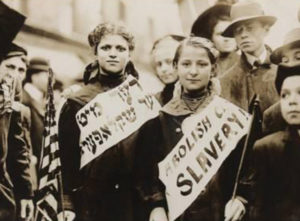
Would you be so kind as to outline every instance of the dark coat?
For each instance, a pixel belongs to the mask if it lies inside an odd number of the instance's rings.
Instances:
[[[23,135],[21,123],[21,117],[20,112],[13,111],[12,113],[7,113],[0,117],[0,132],[1,136],[0,155],[1,156],[0,163],[0,221],[13,220],[15,215],[15,197],[18,199],[28,199],[33,197],[33,193],[31,179],[29,169],[29,151],[23,139]],[[8,143],[10,144],[8,147]]]
[[[80,154],[79,139],[80,131],[75,119],[75,115],[81,108],[98,94],[106,91],[122,83],[124,79],[118,79],[110,80],[99,78],[98,74],[96,77],[91,79],[87,85],[74,95],[68,99],[61,112],[59,123],[59,144],[61,152],[61,156],[64,188],[64,192],[71,203],[65,205],[69,210],[72,205],[77,214],[78,220],[92,221],[97,220],[116,221],[149,220],[150,206],[160,202],[162,197],[158,191],[153,190],[154,185],[151,184],[154,157],[151,147],[158,146],[159,134],[152,130],[155,120],[145,124],[138,130],[122,141],[110,148],[79,171],[80,159]]]
[[[265,111],[263,115],[263,133],[264,135],[268,135],[278,131],[282,131],[283,130],[287,127],[287,123],[286,122],[283,118],[281,113],[280,104],[279,102],[278,102],[274,104],[267,109]]]
[[[156,94],[155,96],[157,100],[158,100],[161,105],[162,106],[163,106],[171,100],[173,96],[176,82],[166,85],[165,86],[162,91]]]
[[[178,219],[181,221],[224,221],[224,210],[226,202],[230,199],[233,189],[234,182],[241,152],[241,145],[238,146],[228,157],[203,191],[192,204]],[[159,116],[163,135],[162,148],[160,160],[163,160],[168,154],[173,149],[183,136],[182,127],[182,122],[193,113],[188,108],[182,100],[178,98],[173,98],[162,110],[161,114]],[[196,111],[198,113],[209,104],[212,99],[212,96],[208,96],[203,102]]]
[[[250,211],[251,220],[258,221],[283,221],[296,221],[300,220],[300,175],[299,177],[300,167],[299,161],[300,157],[300,137],[296,129],[289,128],[284,131],[278,132],[267,136],[256,142],[254,149],[254,157],[255,161],[254,166],[256,173],[254,177],[255,184],[254,189],[255,197],[253,205]]]
[[[235,65],[239,62],[239,56],[235,51],[228,54],[221,54],[217,61],[218,69],[218,71],[217,76],[220,77]]]
[[[37,157],[38,161],[37,165],[39,165],[41,159],[40,159],[42,143],[43,137],[44,123],[43,121],[45,109],[45,103],[42,101],[38,102],[33,99],[28,93],[27,91],[23,90],[22,99],[22,103],[29,107],[31,112],[31,123],[30,134],[32,146],[32,149],[33,155]]]
[[[238,62],[234,66],[221,76],[220,80],[222,92],[221,93],[222,97],[228,100],[247,111],[249,111],[250,102],[252,98],[255,93],[260,96],[260,106],[262,112],[277,101],[279,100],[278,94],[276,90],[274,82],[276,74],[276,66],[270,63],[269,56],[265,63],[256,68],[253,69],[251,65],[247,62],[246,57],[243,53]],[[269,55],[271,50],[268,50]]]

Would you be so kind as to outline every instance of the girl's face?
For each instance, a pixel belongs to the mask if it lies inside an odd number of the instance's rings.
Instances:
[[[155,67],[157,75],[164,84],[170,84],[174,82],[178,79],[178,77],[174,70],[173,65],[173,60],[177,47],[179,43],[176,41],[172,39],[165,39],[160,42],[157,45],[153,53],[153,57],[155,65]]]
[[[231,21],[227,21],[219,20],[217,24],[215,25],[212,36],[212,41],[214,42],[216,49],[217,49],[222,53],[228,53],[233,51],[237,49],[237,46],[234,38],[223,37],[222,34],[229,25]]]
[[[289,125],[300,125],[300,74],[299,76],[295,76],[287,77],[284,81],[282,85],[281,92],[281,97],[280,102],[282,115],[283,117]]]
[[[195,48],[194,46],[186,45],[182,49],[181,55],[179,57],[178,63],[176,67],[180,82],[183,87],[184,91],[188,93],[191,92],[201,91],[207,88],[213,70],[213,66],[208,56],[208,52],[203,48]]]
[[[103,37],[97,47],[97,55],[101,70],[102,69],[110,73],[120,73],[125,67],[130,57],[129,47],[128,43],[122,36],[115,34],[108,34],[104,36]]]

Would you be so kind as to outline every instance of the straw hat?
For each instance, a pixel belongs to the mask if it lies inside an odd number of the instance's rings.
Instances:
[[[234,28],[239,24],[246,21],[253,20],[258,20],[262,22],[271,26],[276,22],[277,18],[273,16],[265,15],[262,7],[259,3],[252,1],[247,1],[243,2],[239,2],[235,4],[231,7],[230,17],[232,21],[230,25],[226,28],[222,35],[226,37],[234,37],[233,32]]]

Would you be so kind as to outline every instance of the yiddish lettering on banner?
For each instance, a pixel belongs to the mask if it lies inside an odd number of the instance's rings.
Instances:
[[[250,120],[251,116],[247,113],[231,103],[219,97],[215,96],[212,102],[200,113],[191,116],[185,119],[182,126],[184,135],[182,138],[164,160],[159,163],[159,174],[160,178],[166,187],[166,195],[168,204],[170,220],[174,220],[182,214],[193,202],[204,189],[210,180],[220,167],[223,162],[235,147],[238,142],[248,131],[250,124]]]
[[[81,168],[100,155],[109,148],[121,141],[140,128],[147,121],[157,116],[160,109],[160,105],[154,96],[146,94],[137,80],[131,76],[129,76],[126,81],[114,89],[98,95],[81,109],[80,109],[76,115],[76,119],[80,129],[81,163]]]

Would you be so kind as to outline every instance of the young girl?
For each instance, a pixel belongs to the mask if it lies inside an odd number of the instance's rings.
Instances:
[[[179,81],[181,85],[181,94],[172,98],[162,109],[160,116],[163,138],[163,154],[161,158],[164,159],[172,150],[183,136],[185,130],[189,125],[189,117],[195,115],[201,114],[201,112],[213,99],[217,95],[219,90],[217,81],[215,78],[216,62],[219,53],[214,47],[213,43],[207,39],[198,37],[190,37],[181,42],[175,54],[173,65],[179,77]],[[178,220],[190,221],[197,220],[206,221],[220,220],[224,219],[224,212],[225,201],[228,200],[227,194],[232,190],[232,184],[234,177],[227,172],[227,176],[219,176],[219,172],[223,173],[228,170],[224,168],[220,169],[217,174],[206,187],[206,188],[197,198],[192,204],[181,216]],[[221,177],[226,177],[226,186]],[[225,168],[231,168],[235,172],[237,171],[231,166]],[[227,159],[232,162],[230,157]]]
[[[134,48],[133,36],[122,26],[104,23],[97,26],[89,35],[89,42],[95,53],[97,60],[88,66],[84,75],[85,86],[80,90],[69,97],[60,114],[59,127],[59,144],[61,153],[62,169],[65,199],[65,217],[74,217],[75,213],[78,220],[94,221],[98,220],[113,221],[123,221],[144,220],[147,215],[143,200],[151,197],[147,194],[153,193],[143,191],[144,177],[148,175],[143,169],[147,167],[147,160],[151,160],[149,154],[146,158],[141,152],[147,152],[147,145],[155,146],[155,139],[150,136],[151,132],[143,129],[144,137],[138,130],[108,149],[81,169],[80,168],[81,149],[79,145],[80,131],[79,127],[76,122],[76,113],[97,95],[113,89],[125,81],[130,74],[137,78],[137,74],[130,60],[130,56]],[[110,107],[115,110],[121,107],[117,105]],[[92,125],[95,122],[88,122]]]
[[[184,38],[184,37],[176,35],[169,35],[157,40],[153,45],[151,53],[153,60],[153,65],[157,76],[165,86],[162,91],[156,96],[161,105],[165,105],[173,97],[175,85],[178,79],[177,73],[175,73],[173,66],[173,59],[177,48],[179,44]]]
[[[255,162],[254,164],[256,171],[254,191],[254,204],[250,212],[251,220],[268,221],[268,220],[279,221],[283,220],[288,221],[300,220],[300,175],[299,177],[300,167],[299,163],[300,155],[300,70],[300,66],[288,67],[279,66],[275,82],[277,91],[280,95],[280,103],[281,113],[288,126],[285,131],[276,132],[257,141],[254,148],[254,156]]]

